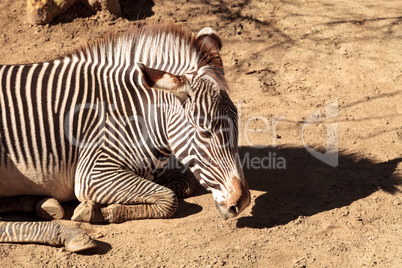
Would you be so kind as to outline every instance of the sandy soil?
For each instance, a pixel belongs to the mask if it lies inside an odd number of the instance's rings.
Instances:
[[[121,0],[124,16],[116,19],[106,13],[91,14],[78,5],[50,25],[34,27],[26,24],[25,0],[0,2],[0,65],[50,60],[88,40],[112,31],[123,31],[131,25],[144,21],[177,21],[195,32],[209,25],[218,31],[224,42],[222,54],[231,90],[230,96],[241,112],[241,155],[253,198],[252,204],[239,218],[224,221],[219,217],[209,193],[198,187],[194,196],[181,201],[178,212],[173,219],[132,221],[121,224],[93,225],[68,221],[75,204],[66,204],[67,216],[63,223],[81,228],[97,240],[99,248],[80,254],[71,254],[63,249],[33,244],[26,245],[0,244],[0,267],[28,266],[71,267],[310,267],[402,267],[402,201],[401,186],[402,162],[402,4],[400,0],[312,1],[245,1],[137,1]],[[326,143],[339,148],[339,156],[324,155]],[[35,219],[27,215],[1,215],[1,220]]]

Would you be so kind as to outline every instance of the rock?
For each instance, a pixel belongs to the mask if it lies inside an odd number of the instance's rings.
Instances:
[[[81,0],[79,1],[90,9],[95,12],[98,11],[107,11],[117,16],[121,16],[121,9],[118,0]]]
[[[102,11],[106,11],[112,14],[119,16],[121,15],[121,9],[118,0],[27,0],[27,4],[28,22],[32,24],[45,24],[51,22],[53,18],[63,13],[70,8],[73,4],[78,3],[82,3],[93,12]]]
[[[31,24],[45,24],[51,22],[54,17],[62,13],[69,8],[74,4],[76,0],[27,0],[27,4],[28,20]]]

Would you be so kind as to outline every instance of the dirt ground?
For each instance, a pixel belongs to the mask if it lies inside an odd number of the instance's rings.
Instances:
[[[174,218],[166,220],[140,220],[120,224],[94,225],[68,221],[75,204],[66,204],[67,216],[60,222],[86,230],[97,242],[99,248],[80,254],[72,254],[63,249],[40,245],[0,244],[0,267],[221,267],[361,267],[365,266],[402,267],[402,154],[402,1],[388,0],[256,1],[241,0],[169,1],[120,1],[124,17],[116,18],[103,12],[91,14],[81,6],[75,6],[51,25],[33,26],[26,23],[26,0],[0,0],[0,64],[24,63],[49,60],[61,55],[85,41],[101,36],[110,31],[124,31],[132,25],[146,21],[177,21],[195,32],[207,26],[213,27],[223,39],[222,56],[231,90],[230,95],[240,112],[241,159],[251,188],[252,204],[240,217],[226,221],[220,218],[212,199],[212,195],[199,187],[193,197],[181,200],[179,210]],[[1,220],[36,219],[27,215],[8,214],[0,216]],[[324,154],[327,145],[335,150],[333,154]]]

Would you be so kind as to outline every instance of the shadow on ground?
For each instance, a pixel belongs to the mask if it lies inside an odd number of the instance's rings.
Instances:
[[[252,216],[239,218],[237,223],[237,227],[266,228],[284,224],[296,219],[300,216],[309,216],[336,208],[346,206],[357,200],[364,198],[381,189],[389,193],[393,194],[400,190],[396,187],[401,184],[401,178],[395,169],[402,158],[395,159],[387,162],[377,163],[352,154],[340,153],[338,166],[332,167],[313,157],[303,148],[263,148],[241,147],[240,152],[240,158],[243,162],[244,171],[251,190],[263,191],[264,193],[255,199],[255,204],[252,209]],[[279,169],[285,162],[286,169]],[[260,161],[265,167],[257,166]],[[252,161],[258,164],[251,165]]]
[[[134,1],[130,0],[118,0],[121,8],[121,17],[131,21],[143,20],[154,15],[152,8],[155,4],[152,0],[138,0]],[[88,9],[86,6],[80,3],[76,3],[64,13],[56,17],[50,24],[68,23],[73,21],[78,18],[85,18],[90,17],[97,13]]]
[[[300,216],[309,216],[336,208],[346,206],[357,200],[364,198],[379,190],[393,194],[399,191],[397,186],[402,185],[401,175],[396,169],[402,158],[398,158],[387,162],[378,163],[355,154],[339,153],[339,166],[333,167],[325,164],[308,153],[305,148],[285,147],[272,148],[266,147],[240,147],[240,157],[250,189],[265,192],[255,199],[255,204],[252,208],[252,217],[239,217],[236,227],[263,228],[269,228],[274,226],[286,224]],[[189,203],[181,199],[175,218],[183,218],[201,212],[203,207]],[[0,216],[0,220],[7,221],[33,221],[38,220],[34,215],[15,213],[7,213]],[[70,219],[76,206],[78,205],[78,201],[73,201],[62,205],[65,210],[65,219]],[[198,185],[193,195],[198,196],[208,192]]]
[[[155,14],[154,13],[151,8],[155,5],[153,0],[138,0],[134,1],[130,0],[119,0],[122,12],[122,16],[127,19],[132,21],[137,20],[142,20],[146,18],[150,17]]]
[[[94,255],[103,255],[109,252],[112,248],[112,246],[108,243],[99,240],[95,240],[97,247],[92,249],[86,250],[82,252],[78,252],[78,254],[83,255],[89,256]]]

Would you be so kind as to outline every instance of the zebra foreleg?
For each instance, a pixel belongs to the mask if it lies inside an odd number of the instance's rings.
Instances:
[[[119,223],[131,220],[155,218],[169,218],[173,216],[177,209],[178,205],[178,200],[176,195],[171,190],[166,188],[166,193],[158,193],[158,197],[146,198],[149,203],[132,205],[117,204],[113,204],[105,207],[98,204],[93,201],[87,200],[82,202],[75,210],[71,220],[94,223]]]
[[[150,204],[125,205],[121,204],[114,204],[104,207],[101,206],[92,201],[87,200],[81,203],[75,210],[71,220],[94,223],[119,223],[131,220],[155,218],[171,218],[177,210],[178,204],[177,196],[174,200],[163,200],[159,199],[156,203]]]
[[[0,213],[9,212],[17,212],[36,213],[36,215],[45,220],[60,219],[64,217],[64,211],[61,205],[56,199],[48,197],[32,196],[18,196],[14,197],[0,198]]]
[[[195,188],[196,184],[196,180],[192,172],[187,168],[182,169],[167,169],[161,177],[156,180],[156,182],[170,189],[175,192],[178,197],[185,198],[191,196]]]
[[[91,239],[89,235],[78,229],[60,224],[55,222],[2,222],[0,225],[0,242],[29,243],[36,243],[47,244],[53,246],[65,246],[66,249],[71,252],[77,252],[97,247],[95,242]]]
[[[83,201],[75,210],[71,220],[95,223],[105,222],[108,223],[118,223],[130,220],[154,218],[168,218],[173,216],[177,209],[178,205],[178,200],[177,196],[172,190],[134,174],[130,171],[119,170],[114,172],[106,173],[98,172],[95,167],[94,172],[97,178],[91,177],[91,188],[81,192],[78,188],[78,199]],[[79,185],[90,185],[85,183],[79,183]],[[104,186],[109,184],[109,187]]]

